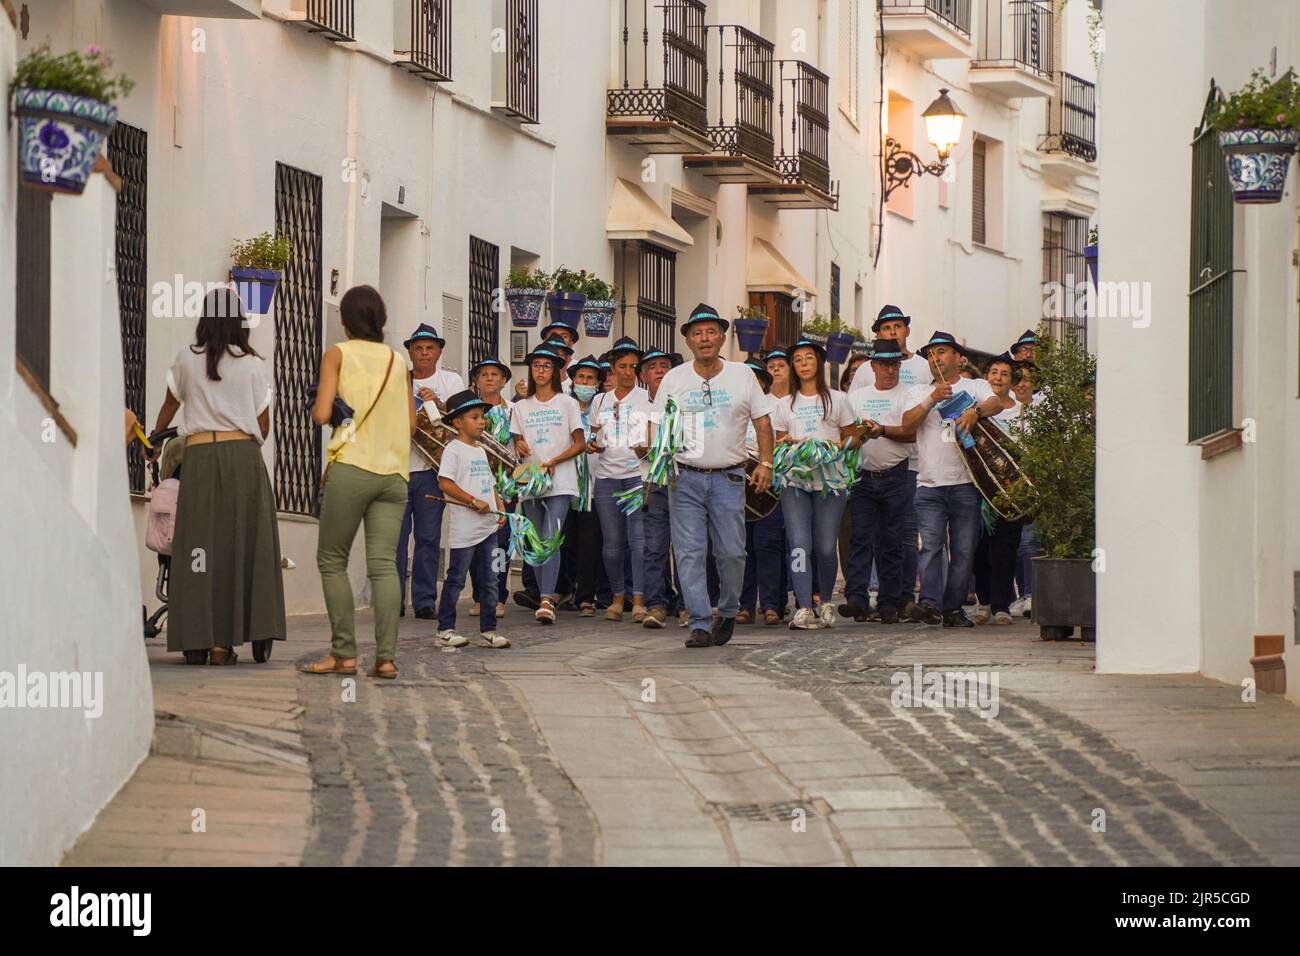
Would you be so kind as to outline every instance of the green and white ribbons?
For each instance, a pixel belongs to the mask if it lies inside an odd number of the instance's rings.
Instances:
[[[510,529],[510,539],[509,546],[511,554],[520,556],[525,563],[535,567],[544,565],[558,553],[564,542],[564,536],[558,526],[552,535],[544,539],[538,533],[531,521],[521,513],[506,514]]]
[[[819,490],[824,495],[846,491],[856,478],[857,449],[852,449],[846,453],[835,442],[824,439],[811,438],[797,443],[783,442],[776,447],[773,456],[773,490],[778,493],[787,486],[802,487]]]
[[[647,455],[648,466],[646,480],[650,485],[667,486],[675,482],[678,472],[675,456],[686,448],[685,429],[681,413],[675,399],[669,397],[666,401],[664,415]]]
[[[590,512],[593,484],[587,453],[583,453],[576,458],[576,467],[578,479],[578,494],[571,502],[571,510],[582,512]]]
[[[503,499],[514,500],[531,499],[544,497],[551,489],[553,482],[553,476],[534,462],[528,462],[517,477],[506,473],[504,469],[498,469],[497,488]]]
[[[637,486],[615,495],[615,499],[624,514],[630,516],[643,507],[644,503],[644,485]]]
[[[509,447],[510,421],[507,406],[503,405],[498,405],[490,407],[486,414],[489,435],[501,444]]]

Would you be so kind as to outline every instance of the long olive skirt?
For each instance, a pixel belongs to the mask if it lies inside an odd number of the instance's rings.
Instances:
[[[236,646],[248,641],[286,639],[286,616],[276,512],[271,486],[258,444],[250,439],[190,445],[186,448],[181,472],[170,577],[167,630],[169,651],[202,650],[217,646]]]

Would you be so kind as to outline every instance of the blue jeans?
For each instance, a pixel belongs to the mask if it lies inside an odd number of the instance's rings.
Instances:
[[[497,578],[493,568],[494,555],[499,554],[497,536],[494,532],[475,546],[451,549],[438,609],[438,627],[440,631],[454,629],[456,624],[456,605],[466,581],[467,573],[474,569],[480,581],[479,598],[480,608],[479,625],[481,634],[494,631],[496,626]]]
[[[508,593],[510,527],[508,522],[497,531],[495,547],[500,549],[501,554],[500,561],[495,565],[501,570],[490,573],[496,578],[498,604],[503,602]],[[484,573],[481,573],[477,565],[471,564],[469,569],[473,598],[476,603],[482,603]],[[505,511],[512,511],[511,503],[505,503]]]
[[[746,524],[746,545],[747,557],[741,595],[741,607],[750,610],[774,610],[781,614],[785,612],[787,585],[785,557],[785,529],[782,508],[776,507],[767,517]]]
[[[525,516],[531,521],[539,536],[545,540],[562,527],[568,514],[573,495],[554,495],[539,499],[526,499],[522,505]],[[548,599],[555,595],[555,589],[560,570],[561,555],[558,551],[547,562],[534,569],[539,589],[539,597]]]
[[[1023,526],[1023,533],[1017,551],[1015,565],[1015,575],[1016,583],[1021,599],[1032,595],[1032,558],[1044,554],[1034,522]]]
[[[622,598],[625,592],[625,560],[630,552],[632,572],[632,592],[644,596],[644,566],[645,536],[643,510],[639,509],[626,516],[614,496],[642,485],[640,476],[619,479],[599,478],[595,480],[593,506],[599,518],[602,535],[602,551],[605,570],[612,596]]]
[[[915,499],[922,545],[919,563],[921,578],[921,603],[945,612],[959,612],[966,599],[972,572],[975,550],[979,542],[981,497],[974,484],[968,482],[956,485],[939,487],[917,487]],[[945,583],[942,558],[945,548],[951,548]]]
[[[431,494],[441,496],[437,472],[432,470],[410,472],[407,504],[401,525],[397,550],[397,569],[402,598],[401,605],[404,609],[408,571],[407,551],[411,532],[414,526],[415,541],[411,572],[411,606],[417,609],[432,608],[437,605],[437,582],[440,559],[440,537],[444,506],[443,502],[430,500],[425,496]]]
[[[667,613],[674,613],[677,609],[677,595],[673,586],[673,563],[670,550],[671,532],[669,493],[666,489],[658,488],[652,491],[647,487],[646,505],[643,510],[645,602],[647,607],[660,607]]]
[[[824,494],[787,486],[780,498],[785,524],[787,546],[790,557],[790,577],[798,608],[812,608],[813,579],[812,564],[815,559],[822,600],[829,603],[833,595],[838,569],[838,537],[840,524],[848,498],[848,492]]]
[[[861,472],[850,493],[852,540],[846,572],[845,599],[865,610],[869,607],[869,588],[873,561],[879,578],[877,608],[902,604],[905,589],[904,570],[904,525],[906,512],[911,510],[907,461],[903,462],[884,472]]]
[[[683,468],[676,483],[669,492],[673,548],[680,573],[678,579],[689,615],[689,627],[693,630],[711,631],[713,606],[709,598],[707,558],[710,543],[717,570],[719,586],[718,609],[720,617],[729,618],[738,614],[740,589],[743,581],[745,557],[745,524],[744,520],[745,474],[741,466],[724,472],[718,471],[705,473]]]
[[[917,485],[917,472],[909,468],[907,475],[907,494],[902,523],[903,563],[902,568],[902,598],[904,602],[915,602],[919,551],[917,543],[918,533],[918,520],[915,505],[915,496]]]

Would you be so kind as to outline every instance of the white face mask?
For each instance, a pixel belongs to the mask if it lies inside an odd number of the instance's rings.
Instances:
[[[597,386],[577,385],[574,388],[574,393],[580,402],[586,403],[592,400],[597,391]]]

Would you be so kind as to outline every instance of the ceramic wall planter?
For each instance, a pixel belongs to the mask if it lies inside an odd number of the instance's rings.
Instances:
[[[275,270],[235,267],[230,270],[230,276],[235,285],[245,313],[261,315],[269,313],[273,302],[274,296],[282,277],[282,271]]]
[[[1219,142],[1224,154],[1234,200],[1239,203],[1276,203],[1281,200],[1292,155],[1300,141],[1300,129],[1282,129],[1247,128],[1219,132]]]
[[[1084,255],[1085,263],[1089,271],[1094,289],[1097,287],[1098,277],[1099,247],[1096,243],[1085,246]]]
[[[506,288],[505,294],[511,317],[512,326],[518,328],[530,328],[538,325],[546,293],[544,289],[530,289]]]
[[[582,316],[582,312],[587,300],[585,294],[566,292],[549,292],[546,297],[547,305],[552,321],[561,323],[577,330]]]
[[[23,184],[32,188],[74,195],[82,193],[107,136],[116,122],[117,110],[113,105],[90,98],[58,91],[23,87],[14,91],[14,111],[19,119],[19,151],[20,177]]]
[[[837,331],[830,333],[827,337],[825,345],[827,352],[827,361],[836,364],[842,364],[847,361],[854,342],[854,335],[849,332]]]
[[[769,320],[765,318],[738,318],[734,320],[733,325],[740,350],[747,353],[760,351],[764,348],[767,330],[769,325]]]
[[[584,334],[588,337],[609,337],[612,329],[613,320],[617,305],[616,300],[594,300],[588,299],[583,307],[582,312],[584,327]]]

